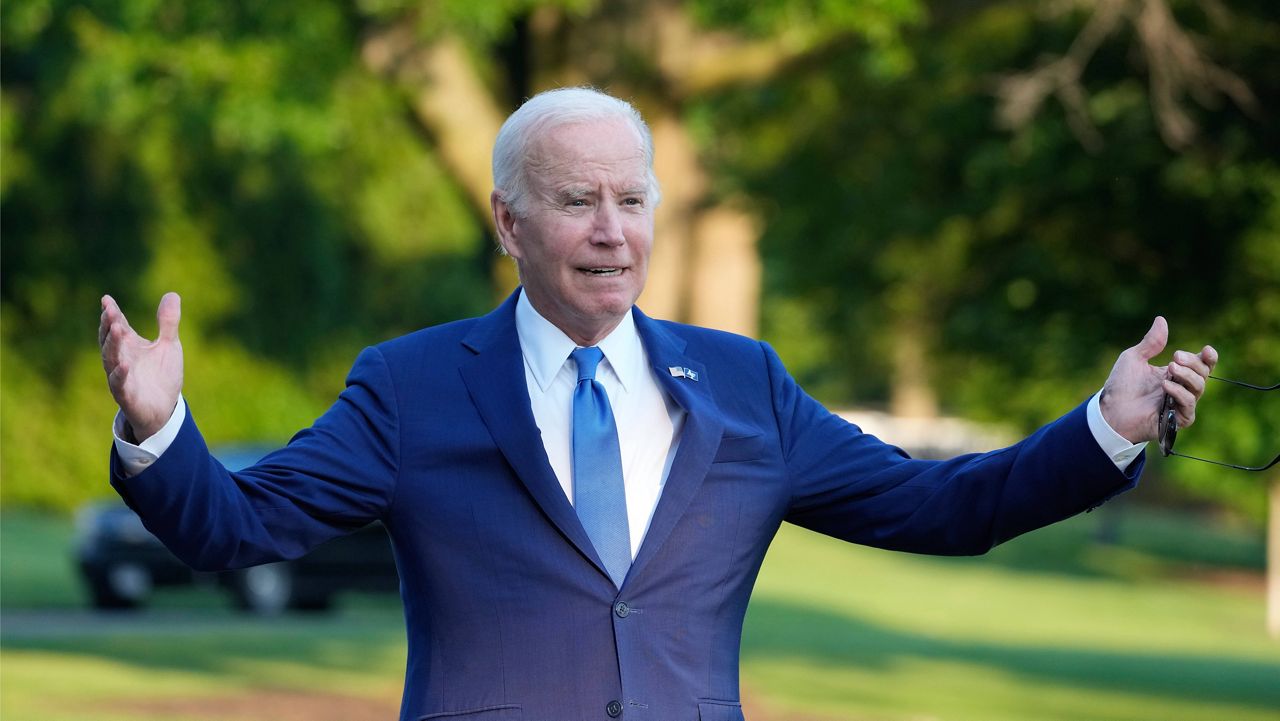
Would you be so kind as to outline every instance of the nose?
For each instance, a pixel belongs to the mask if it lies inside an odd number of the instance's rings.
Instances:
[[[625,237],[622,226],[621,211],[612,203],[600,203],[597,207],[595,212],[591,239],[593,243],[602,245],[617,246],[625,244]]]

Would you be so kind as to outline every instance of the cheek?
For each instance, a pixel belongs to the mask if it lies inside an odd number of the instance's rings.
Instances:
[[[565,262],[566,255],[563,248],[557,242],[557,238],[561,237],[561,229],[553,225],[540,227],[537,234],[530,234],[521,238],[520,247],[521,254],[527,261],[541,269],[546,273],[553,272],[557,267]]]
[[[652,220],[648,218],[636,218],[631,222],[627,224],[624,233],[630,243],[637,253],[648,254],[653,242],[653,229]]]
[[[646,267],[652,251],[652,239],[647,237],[645,239],[637,242],[633,246],[633,253],[636,263],[641,266]]]

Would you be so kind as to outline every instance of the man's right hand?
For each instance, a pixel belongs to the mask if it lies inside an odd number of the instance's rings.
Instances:
[[[132,430],[135,443],[145,440],[161,429],[173,414],[183,385],[183,356],[178,334],[180,315],[180,297],[171,291],[162,297],[157,312],[159,335],[155,341],[148,341],[135,332],[113,298],[108,295],[102,297],[102,311],[99,330],[99,345],[110,391]]]

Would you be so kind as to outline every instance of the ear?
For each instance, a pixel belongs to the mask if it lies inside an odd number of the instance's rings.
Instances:
[[[503,198],[500,191],[495,189],[490,195],[491,207],[499,242],[506,254],[517,259],[521,258],[517,225],[519,220],[509,204]]]

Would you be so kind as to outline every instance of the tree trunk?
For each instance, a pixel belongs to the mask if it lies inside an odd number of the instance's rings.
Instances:
[[[821,32],[805,42],[746,39],[727,32],[710,32],[697,28],[680,3],[668,2],[631,2],[605,6],[588,18],[574,17],[557,8],[541,7],[528,17],[530,46],[522,69],[531,91],[592,82],[636,104],[651,126],[655,148],[655,171],[662,185],[663,199],[655,214],[656,235],[647,284],[638,304],[651,315],[752,335],[758,331],[761,268],[756,243],[759,222],[750,214],[710,196],[710,183],[696,144],[683,123],[683,100],[727,85],[760,81],[818,46]],[[361,48],[366,65],[410,90],[414,113],[435,140],[442,157],[478,212],[489,221],[489,155],[491,143],[508,109],[498,104],[459,39],[447,36],[424,45],[414,34],[411,18],[370,34]],[[655,59],[649,73],[657,73],[663,81],[619,65],[620,48],[630,48]],[[494,281],[500,296],[516,283],[512,263],[496,263]]]
[[[492,190],[491,169],[492,144],[509,110],[499,105],[488,90],[460,41],[446,36],[429,45],[421,45],[406,22],[367,36],[361,49],[363,61],[372,70],[397,82],[411,92],[414,115],[434,138],[436,149],[450,173],[490,232],[495,233],[489,199]],[[501,301],[518,282],[514,263],[502,258],[492,266],[495,297]]]
[[[750,335],[758,330],[761,267],[756,246],[757,222],[748,214],[709,196],[711,184],[697,146],[683,119],[684,81],[691,77],[700,78],[699,93],[722,84],[758,79],[777,66],[756,62],[734,62],[723,54],[765,54],[773,45],[735,42],[733,37],[696,30],[679,2],[620,2],[604,7],[588,20],[573,19],[562,12],[543,8],[529,22],[533,44],[535,86],[541,88],[591,83],[632,102],[645,118],[653,135],[655,173],[661,185],[662,200],[656,211],[654,244],[646,286],[637,304],[649,315]],[[619,48],[629,48],[655,62],[651,70],[663,77],[661,84],[618,64]],[[788,55],[776,52],[769,56],[779,63]]]
[[[1271,638],[1280,640],[1280,476],[1272,480],[1269,491],[1267,585],[1267,630]]]
[[[753,218],[729,204],[722,204],[700,212],[694,227],[694,264],[687,276],[689,296],[689,323],[753,336],[757,333],[762,270],[756,242],[759,233]]]
[[[897,315],[891,331],[893,365],[890,381],[890,411],[894,416],[924,418],[935,418],[938,414],[938,402],[930,377],[928,355],[932,336],[930,322],[920,319],[912,312]]]
[[[698,160],[696,148],[673,108],[654,104],[656,107],[642,107],[653,136],[655,155],[655,169],[662,191],[662,200],[656,211],[654,247],[650,262],[648,281],[638,304],[646,313],[659,318],[688,322],[688,287],[695,272],[694,243],[694,226],[699,203],[705,191],[706,179]]]

